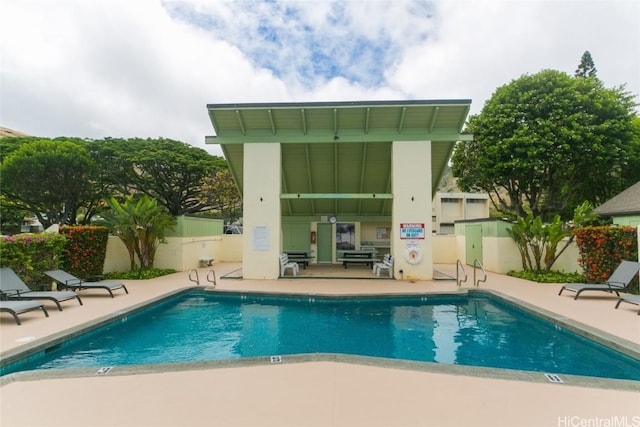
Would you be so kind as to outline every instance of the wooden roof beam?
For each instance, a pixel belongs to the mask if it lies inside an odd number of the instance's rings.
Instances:
[[[406,107],[403,107],[402,106],[400,119],[398,127],[398,133],[402,133],[403,128],[405,119],[406,111]]]
[[[362,164],[360,177],[360,181],[359,192],[362,193],[364,189],[365,174],[366,168],[367,145],[366,141],[364,144],[363,142],[362,159]],[[362,209],[362,200],[359,200],[358,205],[358,215],[361,215]]]
[[[268,109],[267,111],[273,135],[276,135],[276,130],[275,121],[274,121],[272,109]]]
[[[304,109],[301,109],[301,114],[303,130],[303,134],[306,135],[307,133],[307,127],[306,118],[306,114]]]
[[[364,130],[365,134],[368,134],[369,131],[370,109],[368,106],[366,109],[365,122],[365,126]]]
[[[282,182],[283,194],[287,194],[288,192],[288,188],[285,174],[284,173],[284,168],[282,168],[281,175]],[[287,208],[289,215],[292,215],[292,211],[291,202],[290,200],[287,200]],[[281,194],[281,198],[282,200],[282,196]]]
[[[235,111],[239,126],[243,135],[246,135],[246,130],[245,125],[243,121],[242,114],[240,110],[236,109]]]
[[[434,127],[437,119],[440,108],[439,106],[434,107],[434,108],[432,116],[428,126],[428,133],[432,133]]]
[[[306,166],[309,192],[312,193],[314,192],[313,183],[311,173],[311,162],[309,150],[309,145],[305,144]],[[313,201],[311,201],[311,207],[312,215],[315,215],[316,209],[315,211],[315,206]]]
[[[465,111],[463,115],[462,114],[458,125],[458,131],[462,131],[465,121],[470,110],[470,105],[468,105],[465,107]]]

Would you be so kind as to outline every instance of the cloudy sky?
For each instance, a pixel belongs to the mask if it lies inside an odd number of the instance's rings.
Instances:
[[[608,88],[625,84],[631,93],[640,94],[640,3],[636,0],[529,1],[519,0],[363,0],[341,1],[319,0],[229,0],[1,0],[0,5],[0,126],[39,136],[174,138],[219,154],[218,146],[204,146],[204,136],[214,134],[205,109],[208,103],[415,99],[472,99],[472,114],[477,114],[496,88],[524,75],[550,68],[573,74],[584,51],[591,51],[600,78]]]

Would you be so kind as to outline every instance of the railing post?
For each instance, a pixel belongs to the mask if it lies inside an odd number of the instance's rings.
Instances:
[[[215,271],[212,269],[210,269],[207,274],[206,280],[210,283],[212,283],[214,288],[216,285],[216,278]],[[212,276],[213,280],[211,278]]]
[[[188,276],[189,280],[195,283],[199,286],[200,284],[199,278],[198,271],[194,269],[193,269],[189,271],[189,275]],[[194,275],[195,273],[195,277],[194,279]]]
[[[486,282],[487,278],[486,272],[483,267],[481,263],[478,259],[474,259],[473,270],[473,282],[475,287],[479,287],[479,283],[482,282]],[[482,270],[483,274],[483,278],[476,281],[476,268],[478,267]]]
[[[466,282],[467,280],[467,275],[463,265],[461,261],[458,258],[456,265],[456,282],[458,287],[460,287],[462,282]],[[459,277],[460,269],[461,269],[464,275],[464,279],[460,281]]]

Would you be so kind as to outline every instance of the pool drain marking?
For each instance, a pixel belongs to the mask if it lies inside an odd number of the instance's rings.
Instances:
[[[114,368],[112,367],[102,367],[94,374],[97,375],[106,375]]]
[[[561,377],[555,374],[544,374],[548,381],[552,383],[564,383],[564,382],[561,378]]]
[[[271,356],[270,359],[271,363],[274,364],[281,363],[282,361],[282,357],[280,356]]]

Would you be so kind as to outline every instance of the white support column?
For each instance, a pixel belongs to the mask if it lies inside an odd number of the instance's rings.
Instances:
[[[243,251],[243,278],[250,279],[274,279],[279,277],[279,261],[281,226],[280,194],[281,190],[281,148],[279,143],[244,143],[243,204],[243,232],[244,236]]]
[[[431,141],[395,141],[392,148],[392,180],[393,192],[392,229],[394,260],[394,276],[406,280],[429,280],[433,279],[432,221]],[[403,224],[424,225],[424,233],[414,238],[403,239],[401,233]],[[423,258],[418,262],[407,253],[409,249],[415,249],[411,254]]]

